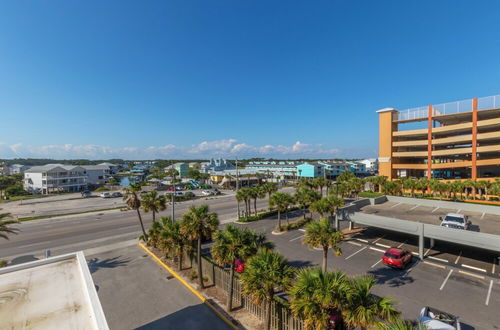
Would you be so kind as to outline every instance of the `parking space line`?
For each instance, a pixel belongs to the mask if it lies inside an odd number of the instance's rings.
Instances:
[[[378,243],[375,243],[375,245],[387,248],[390,248],[390,246]]]
[[[373,241],[373,243],[375,243],[382,239],[385,235],[382,236]]]
[[[372,247],[371,247],[368,249],[380,252],[385,253],[385,250],[379,249]]]
[[[419,256],[419,253],[415,252],[412,251],[411,253],[416,256]]]
[[[431,256],[427,257],[434,260],[436,260],[444,262],[449,262],[448,260],[436,257]]]
[[[430,212],[433,213],[439,209],[441,207],[437,207],[432,211]]]
[[[306,230],[301,228],[300,230],[299,228],[299,231],[304,232],[306,232]]]
[[[488,291],[487,296],[485,303],[485,305],[488,305],[489,303],[491,293],[493,282],[493,280],[490,280],[490,283]]]
[[[301,235],[297,237],[290,240],[288,241],[290,242],[294,241],[303,237],[305,235]]]
[[[371,266],[371,268],[373,268],[377,265],[383,260],[381,258],[380,260],[376,262],[376,263]]]
[[[461,209],[459,209],[458,208],[457,213],[460,213]]]
[[[407,241],[405,240],[404,242],[397,246],[397,248],[401,248]]]
[[[362,244],[351,241],[347,241],[347,243],[358,246],[362,246]]]
[[[484,217],[485,215],[485,212],[483,212],[480,218],[481,221]]]
[[[427,261],[423,261],[423,263],[436,267],[444,269],[446,269],[446,267],[445,266],[434,263]]]
[[[393,208],[398,206],[403,203],[398,203],[394,205],[389,208]]]
[[[482,279],[484,280],[484,276],[479,275],[464,271],[459,270],[459,273],[470,276]]]
[[[462,251],[460,251],[460,252],[456,260],[455,259],[455,264],[457,264],[462,254]]]
[[[449,278],[453,271],[453,269],[450,270],[450,271],[443,282],[440,288],[440,291],[442,291]]]
[[[430,247],[424,254],[424,257],[427,256],[428,252],[429,253],[431,249]]]
[[[495,272],[496,263],[496,259],[494,256],[492,265],[492,269],[491,273],[494,274]]]
[[[409,209],[409,211],[413,210],[419,206],[421,205],[415,205],[415,206]]]
[[[368,243],[368,240],[358,238],[354,238],[357,240],[365,243]]]
[[[472,266],[466,265],[467,264],[462,264],[463,267],[479,271],[484,272],[485,272],[486,274],[487,270],[480,268]]]
[[[365,247],[361,248],[361,249],[357,251],[345,258],[345,260],[351,259],[350,258],[366,249],[368,248],[366,247]]]

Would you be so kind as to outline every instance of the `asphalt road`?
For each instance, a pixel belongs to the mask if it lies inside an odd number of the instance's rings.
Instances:
[[[90,213],[23,222],[16,226],[21,230],[17,235],[10,235],[10,240],[1,240],[0,245],[0,258],[9,259],[26,254],[41,255],[46,250],[50,249],[53,254],[65,253],[84,249],[95,246],[108,244],[138,237],[141,233],[136,211],[126,211],[114,210],[100,213]],[[176,203],[175,212],[176,218],[180,218],[191,205],[207,204],[212,212],[218,212],[220,223],[227,223],[236,219],[236,201],[234,196],[221,196],[216,198],[206,199],[198,199]],[[142,213],[145,227],[148,228],[153,219],[151,213]],[[267,199],[258,200],[257,209],[267,208]],[[158,217],[171,215],[171,205],[167,209],[159,214]]]
[[[176,279],[168,276],[168,272],[160,267],[153,259],[135,244],[133,245],[85,255],[110,329],[214,329],[218,330],[232,329],[210,309]]]

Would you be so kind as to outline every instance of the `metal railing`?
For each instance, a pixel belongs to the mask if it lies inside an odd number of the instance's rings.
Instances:
[[[463,100],[433,105],[432,104],[433,111],[432,115],[436,116],[460,113],[468,112],[472,111],[472,99]],[[395,114],[395,120],[399,121],[410,120],[425,118],[428,116],[428,106],[423,106],[419,107],[402,110]],[[482,97],[477,99],[477,111],[495,109],[500,108],[500,95],[495,95],[493,96]]]

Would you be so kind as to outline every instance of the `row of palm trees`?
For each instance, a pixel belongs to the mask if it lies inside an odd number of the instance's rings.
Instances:
[[[267,182],[258,186],[250,187],[244,187],[237,190],[236,197],[238,203],[243,201],[245,205],[245,209],[242,216],[251,216],[251,203],[253,199],[254,215],[257,215],[257,199],[262,199],[266,197],[270,198],[271,194],[278,190],[277,185],[271,182]]]

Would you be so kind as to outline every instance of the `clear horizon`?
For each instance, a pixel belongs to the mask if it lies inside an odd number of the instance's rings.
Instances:
[[[497,59],[500,45],[494,25],[500,6],[496,1],[421,1],[417,3],[379,2],[319,1],[313,5],[302,2],[256,1],[249,3],[224,0],[209,3],[195,0],[179,2],[87,1],[83,3],[56,0],[49,2],[5,2],[0,13],[0,149],[0,158],[109,159],[188,159],[220,157],[231,158],[375,158],[378,153],[378,119],[375,111],[385,107],[406,108],[500,94],[500,63]]]

